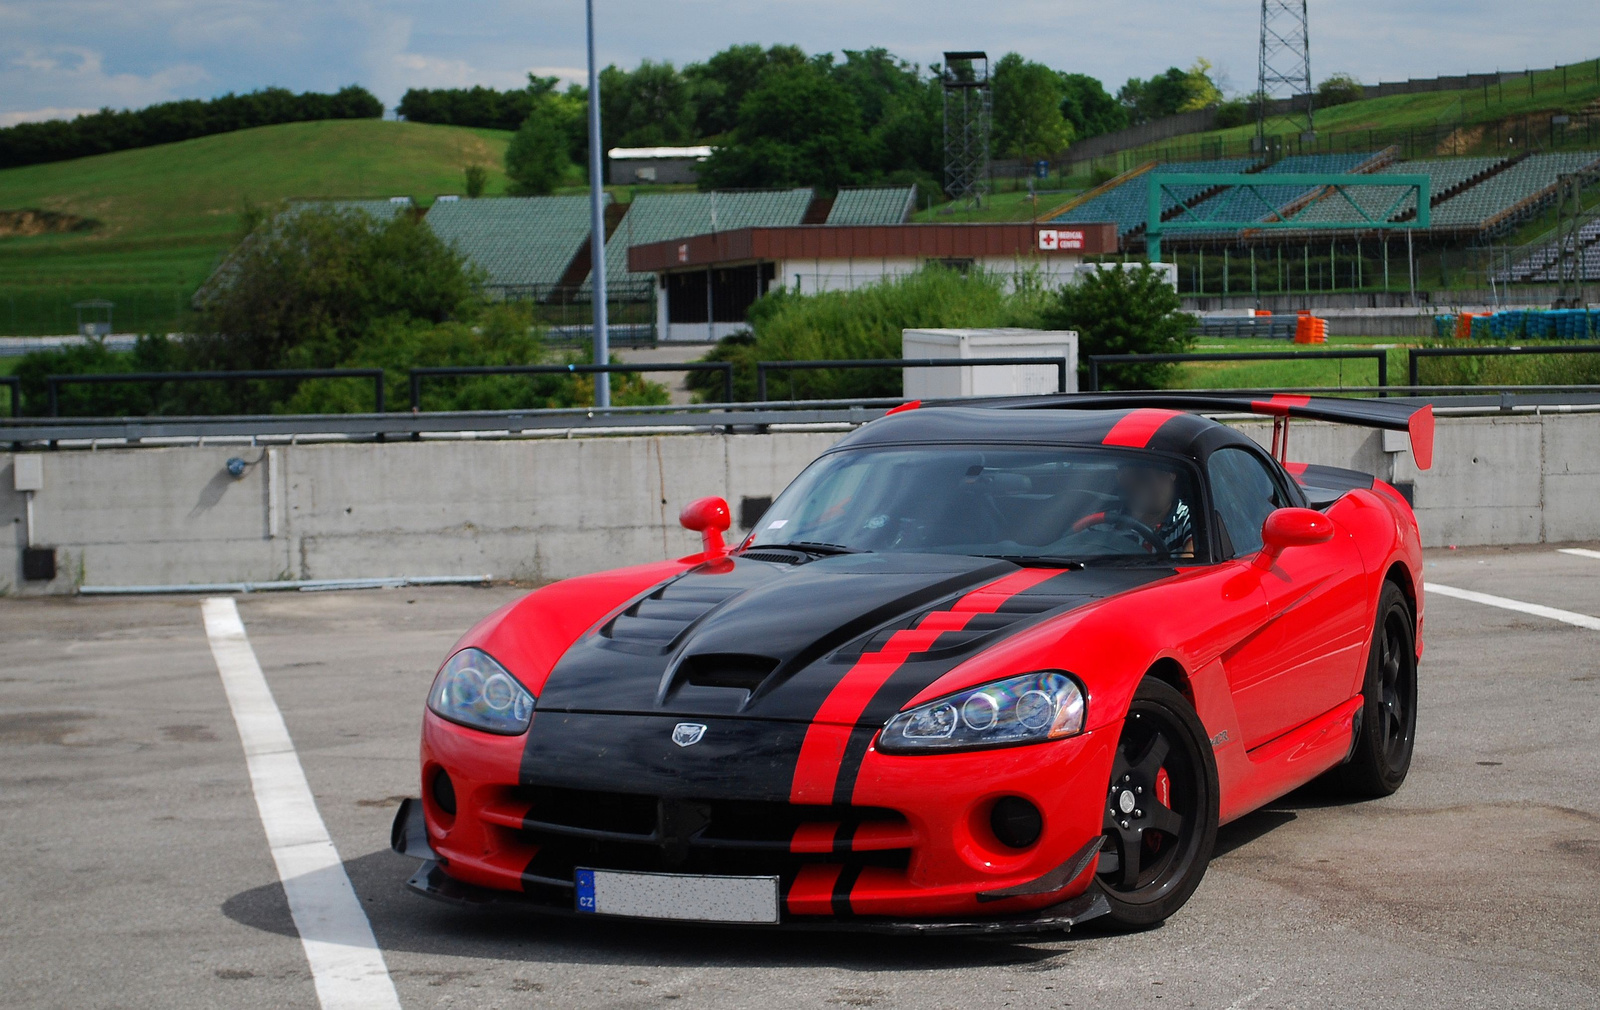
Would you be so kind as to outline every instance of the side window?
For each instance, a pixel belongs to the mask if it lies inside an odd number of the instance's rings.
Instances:
[[[1269,513],[1286,504],[1280,490],[1262,462],[1244,449],[1224,448],[1210,454],[1207,467],[1217,519],[1225,536],[1223,553],[1228,557],[1239,557],[1257,553],[1262,547],[1262,527]]]

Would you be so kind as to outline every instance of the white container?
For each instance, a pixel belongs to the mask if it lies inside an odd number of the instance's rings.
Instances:
[[[1067,392],[1077,392],[1078,336],[1074,331],[997,328],[989,329],[910,329],[903,331],[903,359],[939,359],[1052,357],[1066,359]],[[971,396],[1004,396],[1057,393],[1060,370],[1051,364],[954,367],[907,367],[903,369],[903,388],[906,399],[934,399]]]

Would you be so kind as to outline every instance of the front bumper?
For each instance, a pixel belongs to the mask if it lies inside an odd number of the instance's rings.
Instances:
[[[1008,935],[1064,932],[1109,912],[1109,906],[1099,889],[1093,887],[1077,896],[1031,912],[979,919],[917,920],[880,916],[837,918],[786,916],[774,926],[738,925],[745,929],[843,931],[908,935]],[[592,919],[596,916],[538,901],[523,892],[477,886],[454,879],[440,867],[436,855],[428,848],[421,801],[407,798],[397,814],[392,831],[392,848],[397,852],[423,859],[420,867],[405,883],[426,897],[462,907],[510,907],[554,916]],[[718,923],[694,923],[714,927]]]
[[[781,877],[783,926],[926,932],[1031,932],[1065,929],[1107,910],[1092,884],[1116,727],[1049,744],[943,755],[889,756],[870,748],[861,762],[848,805],[791,803],[786,776],[777,789],[764,782],[752,748],[768,746],[769,735],[794,731],[767,727],[728,754],[668,746],[675,766],[660,766],[626,741],[668,737],[665,732],[636,733],[621,717],[563,717],[570,733],[562,747],[529,761],[522,738],[493,737],[426,715],[422,750],[423,800],[408,802],[395,826],[395,848],[427,861],[411,885],[433,897],[472,902],[507,901],[559,914],[574,914],[573,867]],[[1000,844],[988,827],[990,807],[1004,796],[1021,796],[1038,807],[1045,827],[1038,842],[1020,851]],[[439,803],[433,787],[441,771],[449,775],[451,813]],[[731,740],[753,730],[746,722],[740,729],[714,726],[708,735]],[[610,767],[610,753],[630,753],[628,767]]]

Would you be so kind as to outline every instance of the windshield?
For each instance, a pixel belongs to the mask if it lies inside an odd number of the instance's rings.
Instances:
[[[847,551],[939,553],[1062,561],[1145,561],[1195,558],[1195,519],[1200,513],[1194,478],[1187,466],[1151,453],[1087,447],[985,447],[930,445],[845,451],[825,456],[802,473],[778,498],[759,523],[750,546],[787,546],[824,553]]]

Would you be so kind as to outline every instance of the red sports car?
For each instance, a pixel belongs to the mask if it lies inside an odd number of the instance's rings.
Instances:
[[[1418,466],[1431,460],[1432,411],[1392,401],[1118,394],[897,410],[852,432],[805,470],[733,550],[721,541],[731,519],[722,499],[702,499],[684,509],[682,523],[704,535],[701,554],[585,576],[544,587],[486,617],[457,643],[434,679],[423,718],[420,799],[406,802],[395,822],[393,847],[426,860],[410,883],[430,895],[469,901],[509,899],[554,912],[729,923],[916,931],[1030,931],[1067,928],[1100,915],[1124,929],[1154,924],[1178,911],[1203,878],[1219,826],[1325,774],[1356,795],[1387,795],[1404,781],[1413,750],[1422,609],[1420,544],[1415,516],[1399,490],[1364,473],[1281,461],[1235,430],[1196,412],[1248,411],[1277,418],[1282,457],[1292,416],[1408,431]]]

